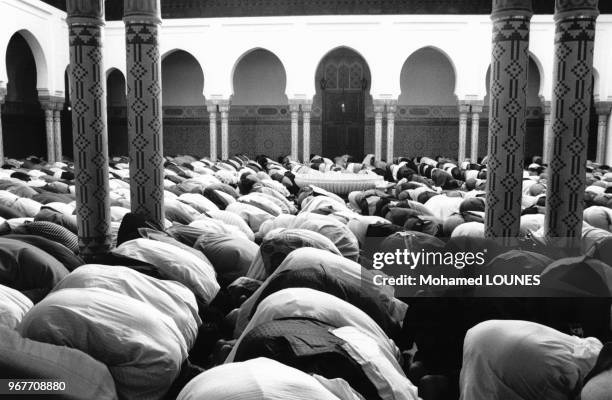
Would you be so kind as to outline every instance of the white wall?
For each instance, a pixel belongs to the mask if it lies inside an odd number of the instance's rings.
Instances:
[[[400,94],[400,78],[402,67],[410,55],[421,48],[429,46],[440,49],[451,61],[456,73],[455,95],[460,99],[482,99],[486,93],[485,78],[490,61],[491,35],[491,22],[488,15],[374,15],[352,16],[333,15],[329,16],[265,17],[194,19],[173,19],[164,21],[161,40],[162,54],[181,48],[194,56],[203,70],[205,84],[202,92],[207,99],[228,98],[233,94],[233,72],[238,61],[252,49],[265,48],[278,57],[286,73],[286,94],[288,98],[311,98],[315,93],[314,75],[321,59],[330,51],[341,46],[352,48],[365,59],[370,69],[372,79],[370,92],[374,98],[397,98]],[[56,95],[63,94],[63,73],[68,62],[68,40],[64,13],[36,0],[0,0],[0,59],[4,60],[7,43],[13,33],[25,29],[39,68],[38,75],[38,88],[47,90]],[[554,23],[551,15],[535,15],[532,20],[530,51],[541,69],[540,95],[550,101],[552,90]],[[595,53],[595,66],[599,73],[599,80],[595,92],[600,100],[612,100],[612,15],[601,15],[598,20]],[[120,20],[107,23],[105,37],[105,68],[117,68],[125,74],[124,25]],[[0,61],[0,85],[6,84],[6,64]]]
[[[37,88],[41,94],[55,95],[63,97],[64,87],[64,73],[66,66],[69,62],[67,27],[65,21],[66,14],[63,12],[37,0],[0,0],[0,61],[0,86],[5,87],[8,80],[6,69],[6,52],[9,40],[15,32],[20,32],[29,44],[35,59],[37,67]]]

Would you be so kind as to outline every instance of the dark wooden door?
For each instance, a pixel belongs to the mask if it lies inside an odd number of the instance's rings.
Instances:
[[[364,92],[360,90],[358,91],[353,90],[349,91],[325,90],[323,94],[323,156],[331,158],[345,154],[351,155],[359,159],[363,157],[364,131],[365,120],[364,103]]]

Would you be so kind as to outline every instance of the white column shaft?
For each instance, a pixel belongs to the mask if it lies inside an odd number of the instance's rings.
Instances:
[[[382,154],[382,111],[375,111],[375,137],[374,154],[376,160],[381,160]]]
[[[209,132],[210,154],[210,158],[212,161],[216,161],[218,157],[217,154],[217,105],[207,106],[207,110],[209,114]]]
[[[47,161],[51,163],[55,162],[54,132],[53,115],[54,111],[51,109],[45,109],[46,136],[47,150]]]
[[[604,114],[600,114],[598,120],[598,129],[597,144],[596,163],[604,163],[606,156],[606,141],[607,129],[608,115]]]
[[[221,114],[221,157],[224,161],[229,158],[229,145],[228,141],[229,135],[229,124],[228,120],[229,114],[229,105],[227,106],[223,106],[220,108]]]
[[[54,111],[54,118],[53,122],[54,126],[54,140],[55,156],[55,160],[61,162],[63,158],[62,146],[61,127],[61,112],[59,109]]]
[[[303,162],[308,163],[310,159],[310,111],[304,111],[303,114]]]
[[[459,130],[459,134],[458,155],[458,162],[460,163],[465,160],[466,152],[467,128],[467,112],[460,112]]]
[[[394,128],[395,112],[387,112],[387,139],[386,160],[388,163],[392,162],[394,157]]]
[[[474,112],[472,115],[472,121],[471,144],[471,153],[470,157],[472,162],[477,162],[479,151],[479,125],[480,113]]]
[[[290,156],[293,161],[298,161],[299,157],[298,152],[299,154],[299,127],[298,123],[299,113],[299,106],[291,106],[291,152]]]
[[[542,154],[544,163],[548,164],[550,160],[550,156],[549,152],[551,151],[551,137],[552,133],[551,126],[551,113],[545,113],[544,117],[543,148]]]

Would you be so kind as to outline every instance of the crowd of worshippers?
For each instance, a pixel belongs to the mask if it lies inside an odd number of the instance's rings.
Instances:
[[[581,255],[547,247],[543,235],[547,172],[539,157],[525,165],[520,238],[511,249],[484,237],[486,162],[460,164],[443,158],[398,159],[391,163],[378,162],[370,155],[359,163],[344,155],[333,160],[316,156],[304,164],[283,158],[237,156],[218,162],[188,156],[165,157],[164,227],[131,212],[128,158],[110,159],[109,174],[112,250],[91,265],[79,255],[73,163],[67,161],[50,164],[36,158],[6,161],[0,172],[0,378],[54,379],[66,382],[68,399],[149,399],[374,400],[453,399],[474,400],[611,399],[612,384],[611,302],[612,270],[612,172],[605,166],[588,163]],[[399,297],[392,286],[373,284],[372,252],[398,250],[459,252],[485,250],[485,270],[541,275],[540,297],[528,291],[494,298],[477,287],[451,288]],[[298,187],[296,177],[302,173],[314,177],[340,173],[382,175],[376,187],[339,195],[313,185]]]

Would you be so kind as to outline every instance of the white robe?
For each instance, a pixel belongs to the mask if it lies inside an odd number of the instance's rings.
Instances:
[[[504,320],[491,320],[479,324],[467,331],[463,351],[463,363],[460,378],[461,400],[570,400],[580,392],[582,381],[592,368],[602,347],[601,342],[593,337],[584,339],[562,333],[551,328],[533,322]]]

